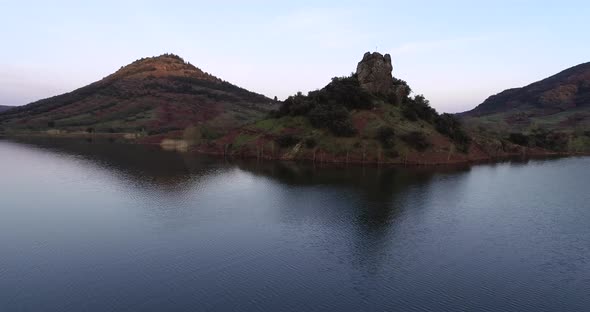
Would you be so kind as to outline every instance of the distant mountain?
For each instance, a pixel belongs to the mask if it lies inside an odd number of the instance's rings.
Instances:
[[[543,127],[553,129],[562,129],[585,128],[590,129],[590,63],[584,63],[568,69],[550,77],[521,88],[509,89],[490,97],[472,110],[461,114],[462,116],[469,117],[473,121],[480,121],[492,125],[507,127],[513,129],[525,130],[530,127]]]
[[[44,131],[50,129],[57,129],[65,131],[112,132],[140,132],[149,135],[179,131],[191,126],[200,125],[211,127],[211,131],[231,129],[260,118],[276,107],[276,103],[262,95],[254,93],[224,81],[201,70],[173,54],[166,54],[161,56],[140,59],[101,80],[71,92],[25,105],[0,114],[0,128],[16,131]]]
[[[11,108],[13,108],[13,106],[6,106],[0,105],[0,113],[7,110]]]

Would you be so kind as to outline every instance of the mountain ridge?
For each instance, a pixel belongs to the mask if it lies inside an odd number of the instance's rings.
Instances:
[[[462,115],[471,116],[479,116],[519,109],[526,109],[537,115],[548,115],[579,107],[590,106],[590,62],[586,62],[569,68],[551,76],[523,87],[517,88],[511,88],[489,97],[485,101],[469,111],[462,113]]]

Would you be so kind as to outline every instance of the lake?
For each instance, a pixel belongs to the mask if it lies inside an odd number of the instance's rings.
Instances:
[[[339,167],[275,162],[231,161],[162,151],[155,147],[69,140],[41,140],[18,142],[2,139],[0,145],[0,311],[589,311],[590,299],[590,158],[570,158],[491,164],[454,168],[413,168]]]

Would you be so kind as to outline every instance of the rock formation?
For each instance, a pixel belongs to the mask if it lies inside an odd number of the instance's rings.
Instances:
[[[372,53],[368,52],[364,54],[363,59],[358,64],[356,73],[361,86],[362,87],[371,93],[376,94],[388,94],[394,91],[394,83],[392,73],[393,68],[390,55],[388,54],[383,55],[377,52]]]

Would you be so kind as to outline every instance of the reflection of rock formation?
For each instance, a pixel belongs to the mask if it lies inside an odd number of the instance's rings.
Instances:
[[[347,237],[353,237],[352,241],[342,242],[341,237],[317,237],[318,244],[325,244],[328,251],[332,245],[345,244],[350,246],[349,252],[354,254],[352,265],[363,270],[360,274],[371,274],[378,275],[388,256],[384,252],[397,236],[396,220],[407,210],[412,209],[412,215],[419,215],[427,211],[419,211],[425,207],[430,207],[432,180],[441,175],[459,175],[468,171],[470,167],[420,168],[403,168],[353,167],[347,168],[335,166],[316,168],[310,164],[297,164],[288,162],[238,162],[240,169],[268,178],[291,187],[278,189],[284,191],[277,206],[282,209],[281,216],[284,222],[292,223],[297,226],[308,227],[311,222],[319,227],[332,226],[341,231],[351,231]],[[341,257],[348,258],[348,254]]]
[[[326,217],[338,217],[345,213],[351,213],[354,217],[355,222],[368,233],[388,226],[391,221],[402,207],[398,207],[396,203],[403,202],[408,194],[408,189],[419,187],[426,187],[435,175],[443,173],[459,173],[469,170],[468,166],[437,168],[401,168],[355,167],[345,168],[337,166],[332,166],[317,168],[310,164],[299,164],[288,162],[267,162],[241,161],[236,164],[243,170],[271,179],[290,186],[309,187],[313,192],[317,187],[338,188],[333,196],[341,196],[353,194],[358,195],[357,205],[353,202],[348,202],[346,206],[354,207],[344,207],[340,205],[327,205],[317,208],[323,210],[319,215]],[[298,201],[297,197],[292,199],[294,203]],[[351,209],[351,211],[343,211],[343,209]]]
[[[313,186],[322,185],[342,187],[349,187],[363,194],[370,200],[387,202],[392,200],[396,194],[401,193],[406,189],[415,185],[426,185],[435,174],[459,172],[470,170],[468,166],[449,166],[436,168],[420,167],[411,168],[393,167],[378,167],[372,166],[364,167],[356,166],[348,167],[332,165],[317,167],[310,163],[301,164],[290,162],[267,162],[245,161],[238,161],[234,162],[242,169],[257,175],[268,177],[284,184],[296,186]]]

